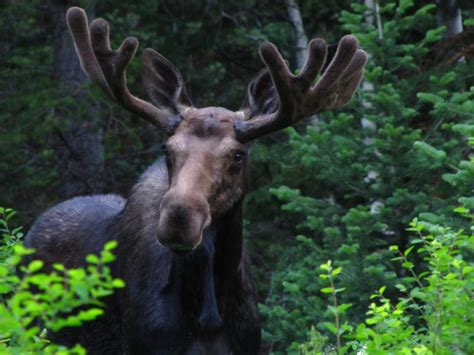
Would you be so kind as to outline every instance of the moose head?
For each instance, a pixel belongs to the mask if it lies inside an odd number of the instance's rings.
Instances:
[[[293,75],[274,44],[266,42],[260,46],[260,55],[266,67],[250,84],[243,107],[238,112],[219,107],[198,108],[193,105],[187,93],[182,76],[176,67],[164,57],[152,49],[147,48],[143,52],[144,67],[142,81],[150,101],[145,101],[133,95],[127,87],[126,68],[134,56],[138,46],[137,38],[127,37],[116,51],[110,48],[109,27],[104,19],[96,19],[89,26],[85,12],[81,8],[73,7],[67,13],[67,20],[83,70],[111,99],[165,132],[169,137],[164,147],[168,170],[169,186],[160,203],[157,240],[177,253],[195,249],[202,241],[204,229],[209,226],[212,220],[227,210],[243,197],[249,146],[252,141],[264,135],[280,130],[316,113],[345,105],[351,98],[362,78],[367,56],[365,52],[359,49],[357,39],[351,35],[343,37],[331,62],[326,67],[327,47],[325,40],[313,39],[308,46],[308,55],[305,65],[297,75]]]

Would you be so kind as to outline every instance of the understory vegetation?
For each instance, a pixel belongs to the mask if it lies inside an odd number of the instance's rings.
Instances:
[[[88,266],[84,268],[66,269],[62,264],[53,264],[53,270],[43,271],[44,262],[37,260],[27,258],[34,254],[34,250],[23,248],[21,228],[12,228],[10,222],[15,213],[12,209],[0,207],[0,231],[1,235],[0,256],[0,353],[6,354],[44,353],[49,354],[85,354],[85,350],[78,344],[70,349],[52,343],[46,339],[47,331],[57,332],[66,327],[80,326],[84,322],[93,320],[103,314],[101,298],[112,295],[114,289],[124,287],[123,281],[112,277],[108,264],[114,260],[113,250],[116,246],[116,242],[108,242],[99,256],[91,255],[87,257]]]
[[[427,5],[414,10],[404,2],[388,4],[380,8],[384,26],[384,40],[377,40],[377,28],[368,26],[362,21],[365,8],[354,4],[352,12],[343,11],[340,20],[343,28],[355,34],[370,54],[365,80],[371,84],[360,90],[349,111],[324,114],[301,132],[288,128],[289,148],[273,166],[276,171],[269,192],[281,202],[282,213],[276,214],[281,223],[293,225],[296,243],[275,246],[281,248],[265,304],[260,306],[267,323],[265,336],[274,352],[298,351],[298,343],[307,339],[310,327],[328,338],[328,343],[310,332],[314,345],[345,343],[346,335],[358,342],[358,350],[370,353],[423,351],[437,353],[471,353],[473,340],[468,329],[472,319],[467,309],[472,310],[472,275],[466,274],[467,289],[434,284],[433,277],[440,277],[442,281],[454,266],[432,266],[433,259],[449,257],[472,268],[472,237],[460,238],[465,249],[457,247],[456,230],[463,230],[472,236],[471,224],[454,211],[474,208],[474,166],[471,154],[474,124],[474,89],[471,85],[472,64],[462,62],[452,66],[444,65],[426,69],[422,60],[429,52],[430,46],[440,41],[443,30],[431,28],[433,5]],[[337,294],[341,309],[326,308],[331,299],[323,296],[328,290],[327,281],[318,277],[318,266],[330,259],[339,271],[337,288],[345,290]],[[433,241],[444,246],[446,250],[424,247],[429,256],[413,252],[413,234],[409,227],[411,222],[430,231]],[[460,300],[451,305],[464,317],[456,318],[460,328],[450,329],[450,316],[437,314],[454,310],[437,310],[432,297],[457,299],[464,292],[471,308]],[[413,259],[400,264],[396,262],[391,247],[405,256],[412,252]],[[279,146],[260,146],[262,157],[278,154]],[[335,311],[345,314],[345,322],[335,328],[333,315]],[[415,285],[407,285],[406,280],[426,272],[430,273]],[[418,30],[420,35],[415,40],[408,34]],[[452,340],[455,344],[447,344],[435,337]],[[461,281],[465,277],[460,273],[454,277]],[[373,304],[374,290],[379,303]],[[441,317],[436,324],[432,317]],[[469,345],[460,345],[464,338]],[[355,352],[353,343],[346,343]],[[433,291],[437,286],[445,290]]]
[[[263,323],[263,352],[280,354],[474,354],[474,78],[474,19],[474,9],[469,1],[458,1],[464,20],[464,32],[448,39],[445,27],[437,25],[434,1],[374,1],[379,5],[377,13],[353,1],[302,1],[298,2],[308,37],[322,37],[333,43],[346,33],[353,33],[369,56],[364,81],[348,107],[313,117],[301,124],[263,139],[252,146],[252,172],[244,209],[246,238],[250,250]],[[0,98],[5,108],[0,114],[0,204],[16,209],[0,208],[0,353],[14,354],[29,352],[82,353],[80,345],[70,350],[48,342],[46,332],[79,325],[102,315],[101,300],[125,285],[112,277],[108,265],[113,259],[114,243],[107,244],[100,256],[89,255],[87,268],[68,270],[57,264],[50,273],[22,244],[23,233],[18,224],[27,229],[42,211],[69,196],[62,187],[78,170],[73,141],[84,129],[100,138],[102,152],[97,185],[84,184],[79,193],[116,192],[126,195],[134,180],[159,155],[162,136],[106,100],[96,87],[84,82],[72,85],[55,74],[58,35],[48,10],[79,4],[112,22],[113,46],[130,34],[138,38],[144,47],[155,47],[181,69],[197,106],[216,105],[238,109],[249,81],[262,67],[257,54],[258,44],[267,39],[275,43],[290,62],[294,61],[292,28],[286,17],[284,3],[267,1],[192,2],[142,1],[138,2],[45,1],[9,1],[0,11],[0,48],[4,49],[0,58]],[[139,93],[139,59],[131,64],[129,79],[133,91]]]

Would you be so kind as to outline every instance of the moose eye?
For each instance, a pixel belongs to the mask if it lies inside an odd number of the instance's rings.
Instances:
[[[168,155],[169,152],[167,147],[166,144],[162,144],[161,147],[161,149],[164,155]]]
[[[243,151],[237,151],[234,156],[234,161],[238,162],[242,162],[245,157],[245,152]]]

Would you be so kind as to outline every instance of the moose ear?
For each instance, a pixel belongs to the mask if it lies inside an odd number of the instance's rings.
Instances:
[[[146,92],[149,98],[154,105],[162,109],[168,110],[171,114],[175,115],[179,114],[182,109],[193,105],[187,94],[183,79],[179,71],[171,62],[151,48],[146,48],[143,53],[143,58],[144,64],[142,76],[142,81]]]
[[[255,116],[265,114],[269,114],[275,112],[278,108],[278,98],[269,71],[265,69],[259,72],[257,76],[250,83],[247,90],[247,95],[240,109],[247,112],[247,117],[250,119]]]

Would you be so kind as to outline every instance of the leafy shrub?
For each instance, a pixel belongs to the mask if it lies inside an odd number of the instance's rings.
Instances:
[[[410,248],[407,225],[415,218],[424,223],[457,229],[469,228],[468,224],[452,210],[461,204],[473,209],[474,163],[468,159],[474,124],[474,88],[469,77],[474,63],[428,65],[426,61],[432,46],[440,40],[443,28],[435,28],[434,5],[417,5],[412,1],[389,1],[380,6],[383,39],[379,39],[377,27],[366,24],[366,7],[354,3],[352,11],[342,12],[340,19],[344,28],[358,37],[362,46],[370,55],[365,77],[366,83],[359,91],[352,105],[340,112],[325,113],[317,117],[305,131],[291,128],[287,130],[291,150],[284,143],[258,148],[256,160],[273,158],[270,168],[274,177],[269,192],[282,203],[281,211],[272,210],[272,220],[294,237],[278,240],[286,246],[278,251],[276,265],[271,271],[271,281],[265,303],[259,307],[265,320],[264,337],[275,354],[296,351],[312,325],[330,321],[333,317],[316,291],[327,286],[313,271],[330,258],[342,271],[337,280],[337,288],[345,288],[345,292],[338,294],[341,303],[353,305],[344,313],[349,325],[364,322],[371,292],[384,286],[390,291],[385,297],[392,299],[398,297],[396,286],[408,272],[391,260],[390,245],[396,245],[403,254]],[[254,204],[274,202],[261,189],[251,199]],[[412,260],[414,271],[424,270],[427,265],[420,254]],[[316,327],[325,337],[326,327]],[[274,258],[275,250],[273,246],[268,259]]]
[[[395,286],[399,295],[393,300],[386,295],[387,288],[383,286],[369,298],[373,300],[370,304],[365,322],[354,326],[340,322],[350,305],[346,304],[337,305],[337,294],[344,290],[335,286],[334,281],[341,272],[341,268],[333,268],[330,261],[320,266],[325,272],[319,276],[329,284],[320,291],[330,295],[328,311],[334,318],[333,323],[319,323],[317,328],[324,327],[330,331],[337,344],[333,347],[338,353],[381,354],[470,354],[474,352],[474,280],[474,265],[472,258],[474,251],[474,223],[471,227],[470,233],[463,230],[454,231],[450,228],[414,219],[409,229],[417,234],[411,241],[411,246],[402,253],[396,245],[389,248],[397,255],[393,260],[400,262],[406,273]],[[325,339],[312,328],[309,334],[309,341],[300,345],[299,350],[305,354],[323,353]],[[414,263],[410,260],[415,252],[425,261],[426,270],[419,273],[415,272]],[[469,214],[467,209],[460,207],[459,211],[474,221],[474,214]]]
[[[43,272],[43,262],[39,260],[34,260],[25,265],[23,261],[25,256],[33,254],[34,250],[23,248],[21,241],[22,235],[19,228],[11,229],[9,223],[15,212],[11,209],[0,208],[0,221],[2,237],[0,267],[0,352],[6,354],[39,353],[85,353],[84,349],[78,344],[73,348],[69,350],[64,347],[50,343],[46,338],[47,330],[58,331],[66,327],[79,326],[84,322],[93,320],[103,314],[102,304],[99,299],[111,295],[116,288],[120,288],[124,286],[123,280],[113,278],[107,264],[114,260],[113,250],[116,246],[116,241],[108,242],[99,256],[90,254],[87,258],[88,265],[84,268],[65,269],[61,264],[54,264],[52,271],[47,273]]]

